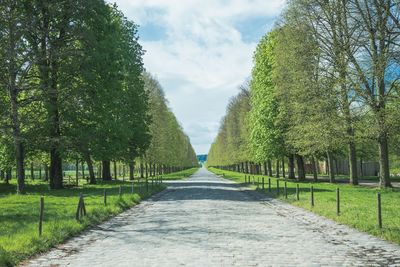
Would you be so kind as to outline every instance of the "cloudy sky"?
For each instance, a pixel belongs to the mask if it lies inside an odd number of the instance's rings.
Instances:
[[[218,131],[219,123],[224,114],[229,98],[237,94],[239,86],[245,82],[249,77],[252,65],[252,55],[258,41],[273,25],[284,5],[284,0],[115,0],[117,4],[127,17],[140,25],[139,32],[140,42],[146,51],[144,58],[145,68],[159,80],[164,89],[171,108],[183,127],[184,131],[188,134],[195,149],[198,154],[207,153]]]

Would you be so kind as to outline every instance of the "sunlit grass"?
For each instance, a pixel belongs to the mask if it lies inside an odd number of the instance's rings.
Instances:
[[[134,193],[131,192],[132,188],[130,182],[118,181],[103,182],[99,181],[97,185],[87,185],[59,190],[48,190],[48,184],[37,180],[28,182],[26,195],[15,195],[15,180],[12,180],[10,185],[0,184],[0,266],[13,266],[22,260],[39,252],[46,251],[51,247],[80,232],[87,227],[105,220],[140,202],[140,200],[163,189],[164,185],[152,186],[149,181],[149,191],[146,192],[145,182],[134,184]],[[84,199],[87,212],[87,216],[80,222],[76,221],[75,216],[80,193],[84,194]],[[38,234],[39,210],[40,195],[43,195],[45,204],[43,234],[40,238]],[[104,205],[104,188],[107,192],[107,206]],[[123,193],[121,198],[119,195],[119,189],[120,185]]]
[[[256,190],[258,178],[260,182],[258,190],[270,196],[287,202],[291,204],[311,211],[336,221],[350,226],[392,242],[400,244],[400,190],[395,188],[385,189],[374,188],[359,186],[353,186],[346,184],[332,184],[324,182],[311,183],[310,181],[304,182],[299,182],[291,180],[287,180],[287,188],[288,196],[286,200],[284,193],[284,179],[279,179],[280,194],[277,194],[277,178],[270,177],[271,181],[271,192],[268,192],[268,177],[265,176],[265,188],[263,192],[261,183],[263,175],[256,175],[251,175],[251,182],[253,176],[256,183],[249,186]],[[221,170],[213,168],[209,168],[210,171],[239,183],[244,183],[245,174],[234,172]],[[382,204],[382,210],[383,228],[379,229],[377,221],[377,193],[381,192]],[[338,216],[336,212],[336,188],[340,189],[341,214]],[[311,207],[310,186],[314,186],[314,192],[315,206]],[[299,184],[300,190],[300,201],[296,200],[296,185]]]

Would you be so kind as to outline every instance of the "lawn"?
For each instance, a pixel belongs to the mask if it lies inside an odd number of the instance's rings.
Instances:
[[[134,182],[134,194],[129,181],[116,181],[104,182],[98,181],[97,185],[85,185],[59,190],[49,190],[47,184],[38,180],[27,182],[27,195],[15,195],[15,178],[10,185],[0,184],[0,266],[12,266],[37,253],[45,251],[68,238],[77,234],[89,226],[97,224],[109,218],[138,203],[143,199],[165,188],[165,186],[149,182],[147,192],[145,182]],[[78,197],[82,192],[87,212],[87,216],[78,222],[75,217],[78,201]],[[43,233],[40,238],[38,232],[39,208],[40,195],[44,195],[44,212]],[[107,193],[107,205],[104,205],[104,189]],[[120,186],[122,190],[122,197],[119,196]]]
[[[258,175],[254,175],[255,184],[250,185],[252,188],[273,197],[313,212],[339,222],[395,243],[400,244],[400,189],[383,189],[357,186],[353,186],[346,184],[332,184],[324,182],[311,183],[310,181],[305,182],[287,181],[287,191],[288,195],[286,200],[284,193],[284,179],[279,179],[280,189],[279,196],[277,193],[277,178],[271,178],[271,192],[268,192],[268,178],[265,176],[265,188],[263,192],[262,187],[262,176]],[[234,172],[221,170],[213,168],[209,168],[210,171],[239,183],[244,183],[245,174]],[[382,214],[383,228],[379,229],[377,221],[377,193],[381,192],[382,206]],[[341,211],[339,217],[336,213],[336,188],[340,188],[340,195]],[[312,184],[314,191],[315,206],[311,207],[311,200],[310,188]],[[300,192],[298,202],[296,196],[296,185],[299,184]],[[257,185],[258,179],[260,179],[260,183],[257,190]],[[251,183],[253,178],[252,174]]]
[[[163,180],[177,180],[186,178],[192,175],[196,172],[197,172],[199,168],[196,167],[194,168],[187,169],[179,172],[169,173],[171,174],[166,174],[162,175]]]

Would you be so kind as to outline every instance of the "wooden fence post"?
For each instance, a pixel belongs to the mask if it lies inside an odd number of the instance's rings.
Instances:
[[[84,199],[84,197],[81,193],[82,202],[81,206],[82,210],[84,216],[86,216],[86,209]]]
[[[104,190],[103,197],[105,207],[107,204],[107,193],[105,188]]]
[[[299,190],[300,192],[299,188],[299,184],[297,184],[296,187],[296,198],[298,202],[299,200]]]
[[[280,193],[279,180],[277,180],[277,188],[276,191],[278,197]]]
[[[262,189],[264,192],[265,188],[265,180],[263,176],[262,178]]]
[[[382,227],[382,218],[381,201],[381,194],[382,193],[378,192],[377,197],[377,204],[378,226],[381,230]]]
[[[120,184],[119,189],[119,196],[121,199],[122,195],[122,187]]]
[[[79,221],[82,217],[86,215],[86,210],[84,202],[84,198],[82,193],[80,193],[80,195],[77,209],[76,214],[76,220]]]
[[[271,178],[268,178],[268,191],[270,194],[271,190]]]
[[[287,182],[285,181],[284,185],[284,189],[285,199],[287,199]]]
[[[80,195],[79,200],[76,212],[76,220],[79,221],[80,217],[81,204],[82,198]]]
[[[39,223],[39,236],[42,236],[42,230],[44,214],[44,196],[41,196],[40,199],[40,206]]]
[[[314,207],[314,189],[312,185],[310,190],[311,194],[311,206]]]
[[[337,208],[337,216],[341,215],[340,214],[340,190],[338,187],[336,190],[336,200],[337,204],[336,202],[337,206],[336,204]]]
[[[131,192],[133,195],[134,191],[134,181],[132,181],[131,188]]]

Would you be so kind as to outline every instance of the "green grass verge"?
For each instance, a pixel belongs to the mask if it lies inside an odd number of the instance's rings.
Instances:
[[[177,180],[186,178],[192,175],[196,172],[197,172],[199,168],[196,167],[194,168],[187,169],[179,172],[169,173],[171,174],[166,174],[162,175],[163,180]]]
[[[279,179],[280,187],[280,192],[278,196],[277,191],[277,178],[271,178],[271,192],[268,192],[268,177],[265,177],[265,188],[263,192],[262,187],[262,176],[254,174],[255,184],[249,186],[257,191],[257,181],[260,180],[259,191],[264,193],[271,197],[278,198],[291,204],[300,207],[338,222],[379,237],[395,243],[400,244],[400,189],[397,188],[383,189],[358,186],[353,186],[346,184],[332,184],[324,182],[311,183],[310,181],[305,182],[287,181],[287,191],[288,195],[286,200],[284,193],[284,179]],[[226,171],[213,168],[208,169],[218,175],[224,175],[224,177],[239,183],[244,183],[244,174],[236,172]],[[381,192],[382,204],[383,229],[379,228],[377,222],[377,193]],[[341,212],[339,216],[336,213],[336,188],[340,188],[340,194]],[[310,193],[311,184],[314,188],[314,192],[315,206],[311,208]],[[300,201],[296,200],[296,185],[299,184],[300,190]]]
[[[164,189],[165,185],[153,186],[149,183],[149,189],[147,193],[145,183],[134,183],[134,194],[131,193],[131,183],[122,181],[99,182],[95,185],[85,185],[78,188],[73,188],[58,190],[49,190],[47,183],[36,181],[30,181],[26,188],[27,195],[15,195],[15,178],[10,185],[0,184],[0,266],[13,266],[26,259],[38,253],[43,252],[72,236],[76,235],[89,226],[97,224],[135,205],[145,198]],[[84,194],[84,199],[87,212],[87,216],[79,222],[75,219],[79,193]],[[41,194],[44,196],[44,211],[43,234],[40,238],[38,234],[39,203]],[[103,200],[104,188],[107,192],[107,205],[105,206]],[[119,189],[120,185],[123,193],[121,198],[119,195]]]
[[[378,183],[379,181],[379,177],[375,176],[364,176],[358,180],[363,181],[374,181]],[[349,181],[349,179],[350,179],[348,175],[335,175],[335,179],[338,181]],[[390,178],[392,182],[400,182],[400,177],[396,176],[395,176],[390,177]],[[318,177],[321,178],[329,179],[329,176],[324,174],[319,174]],[[306,175],[308,176],[306,177],[311,177],[314,175],[310,173]]]

